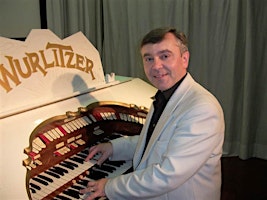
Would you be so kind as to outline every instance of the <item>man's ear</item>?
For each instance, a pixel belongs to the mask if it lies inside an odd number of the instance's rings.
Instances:
[[[189,51],[185,51],[182,55],[182,59],[185,67],[187,68],[189,63],[190,54]]]

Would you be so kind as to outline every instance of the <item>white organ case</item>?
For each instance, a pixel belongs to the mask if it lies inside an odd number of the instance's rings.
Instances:
[[[94,104],[120,105],[138,110],[145,113],[152,103],[151,97],[155,95],[156,89],[149,84],[139,78],[135,78],[111,75],[104,75],[99,55],[95,48],[91,44],[80,32],[68,38],[61,40],[48,30],[33,30],[27,38],[25,42],[15,41],[5,38],[0,38],[0,45],[1,49],[0,60],[0,81],[1,85],[0,92],[0,107],[1,105],[0,121],[0,199],[21,200],[32,198],[28,188],[27,175],[30,170],[26,163],[32,161],[28,154],[32,149],[32,144],[33,134],[36,134],[35,130],[47,120],[57,116],[71,117],[71,114],[78,115],[80,108],[85,108]],[[67,62],[63,64],[59,62],[62,57],[73,54],[77,57],[66,66]],[[62,53],[57,49],[49,48],[49,44],[54,44],[62,47]],[[23,77],[17,72],[17,78],[14,73],[19,67],[22,71]],[[49,161],[41,163],[44,165],[49,165]],[[89,66],[92,67],[89,71],[85,68]],[[59,58],[55,62],[55,57]],[[32,72],[27,73],[27,70]]]

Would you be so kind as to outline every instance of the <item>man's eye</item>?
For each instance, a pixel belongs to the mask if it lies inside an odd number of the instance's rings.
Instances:
[[[165,60],[169,58],[170,56],[168,54],[164,54],[160,56],[161,61],[162,60]]]
[[[144,60],[147,62],[152,62],[154,59],[151,57],[146,57]]]

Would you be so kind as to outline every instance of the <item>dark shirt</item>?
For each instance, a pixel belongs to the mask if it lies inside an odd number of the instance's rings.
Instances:
[[[181,79],[173,86],[167,90],[163,91],[158,90],[154,98],[153,104],[154,106],[154,110],[149,126],[147,134],[146,142],[146,146],[147,146],[156,125],[163,111],[174,92],[185,78],[187,74]]]

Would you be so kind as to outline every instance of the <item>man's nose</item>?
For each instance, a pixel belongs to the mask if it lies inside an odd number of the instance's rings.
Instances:
[[[153,68],[157,69],[162,67],[162,61],[157,57],[155,58],[154,59]]]

